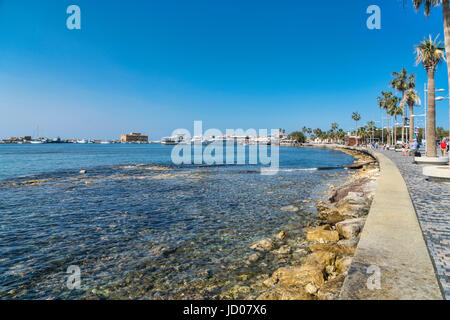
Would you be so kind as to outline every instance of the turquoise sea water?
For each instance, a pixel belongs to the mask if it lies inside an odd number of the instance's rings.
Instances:
[[[338,167],[352,163],[353,157],[340,152],[326,149],[280,147],[280,173],[268,177],[259,173],[260,165],[176,166],[169,161],[172,147],[156,144],[148,145],[44,144],[40,145],[0,145],[0,298],[42,299],[47,298],[105,298],[184,299],[255,298],[262,290],[259,283],[278,267],[294,263],[304,245],[301,236],[302,228],[315,221],[314,203],[307,199],[322,199],[329,184],[339,184],[348,178],[345,170],[314,170],[323,167]],[[249,262],[249,257],[255,253],[250,247],[255,241],[272,236],[282,230],[287,231],[288,236],[283,242],[292,250],[290,255],[269,253],[260,256],[257,262]],[[66,284],[69,275],[66,270],[71,264],[80,267],[81,288],[69,289]],[[282,207],[293,205],[300,209],[296,212],[283,211]],[[78,173],[80,169],[89,170],[85,176]]]

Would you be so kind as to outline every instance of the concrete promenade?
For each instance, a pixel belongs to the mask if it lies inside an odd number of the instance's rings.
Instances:
[[[377,153],[375,155],[380,163],[381,173],[377,190],[352,263],[340,294],[340,299],[391,299],[395,300],[418,299],[433,299],[437,300],[443,298],[432,262],[406,183],[396,165],[389,157],[397,155]],[[444,206],[438,194],[430,199],[431,205],[423,210],[429,214],[439,215],[441,211],[435,212],[433,207],[442,207],[448,211],[449,205]],[[426,207],[429,200],[418,198],[413,198],[417,201],[416,206]],[[430,232],[429,237],[434,230],[427,224],[422,224],[422,229]],[[435,261],[438,257],[437,253],[430,250]],[[450,226],[447,219],[446,227],[448,232]],[[448,248],[448,237],[446,244]]]
[[[438,182],[428,181],[422,173],[423,165],[412,164],[412,158],[402,156],[400,152],[386,151],[378,151],[390,159],[396,164],[406,183],[418,217],[419,222],[435,267],[442,290],[446,299],[450,300],[450,183],[446,182]]]

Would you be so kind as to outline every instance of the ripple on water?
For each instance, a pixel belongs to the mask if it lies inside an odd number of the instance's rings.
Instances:
[[[315,220],[314,203],[302,202],[306,199],[321,199],[328,183],[337,184],[346,179],[348,173],[340,171],[289,170],[273,176],[262,176],[257,169],[219,167],[177,168],[141,164],[98,168],[82,176],[70,172],[12,179],[2,182],[0,200],[0,235],[4,244],[0,256],[0,298],[119,298],[180,299],[255,298],[264,289],[261,284],[276,268],[297,262],[302,257],[305,244],[301,235],[301,228]],[[282,229],[289,235],[278,243],[277,248],[288,245],[290,254],[279,251],[263,254],[249,248],[255,241],[276,235]],[[69,291],[65,286],[68,265],[77,265],[81,268],[82,290]],[[28,180],[40,180],[40,183],[23,183]]]

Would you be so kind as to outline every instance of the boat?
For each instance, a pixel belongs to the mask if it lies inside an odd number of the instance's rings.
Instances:
[[[77,143],[80,144],[84,144],[88,143],[88,141],[84,139],[80,140],[77,140]]]
[[[177,144],[177,142],[174,138],[170,137],[165,137],[161,139],[161,144],[168,145],[173,145]]]

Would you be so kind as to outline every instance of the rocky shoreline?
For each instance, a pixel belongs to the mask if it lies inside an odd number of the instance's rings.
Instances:
[[[307,248],[305,257],[301,260],[299,265],[293,265],[279,268],[267,279],[262,282],[262,286],[267,289],[256,299],[261,300],[332,300],[337,299],[351,263],[368,213],[376,190],[379,173],[378,163],[374,162],[372,157],[359,151],[339,148],[339,150],[349,154],[356,158],[355,164],[363,164],[360,169],[350,171],[352,175],[351,181],[337,187],[331,186],[327,201],[317,201],[318,220],[316,224],[303,230],[307,241]],[[272,239],[268,238],[257,242],[250,247],[256,251],[281,250],[289,251],[283,243],[286,233],[282,231]]]

